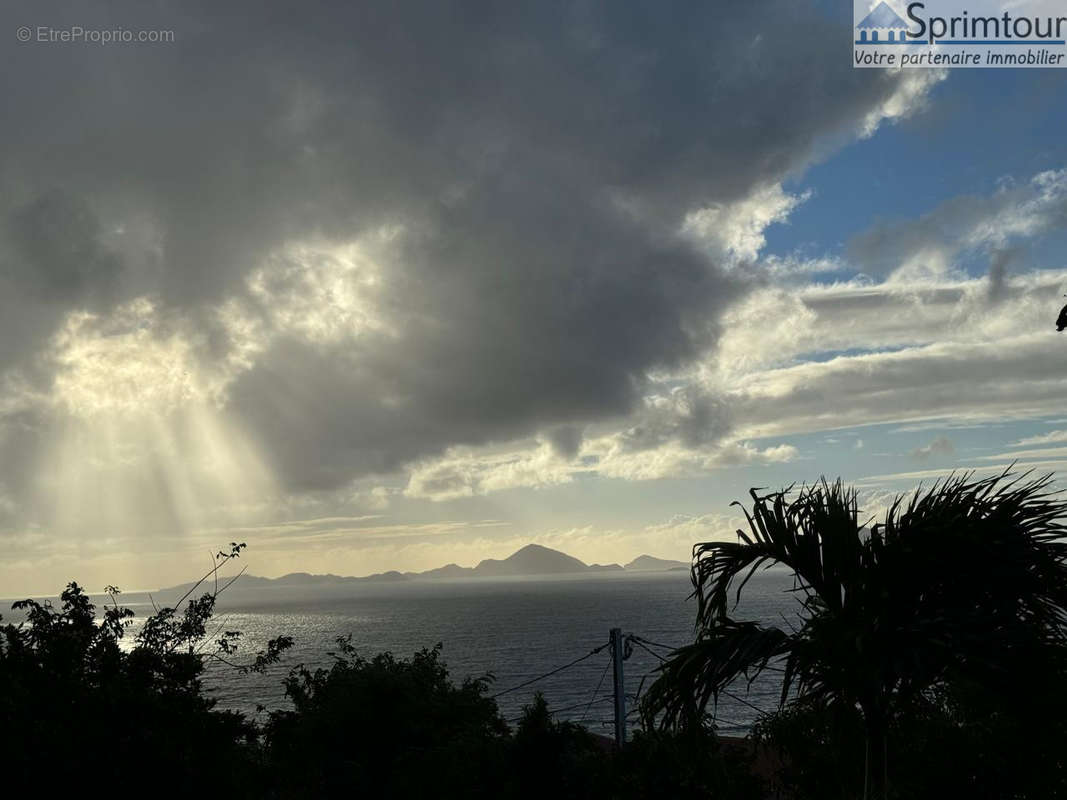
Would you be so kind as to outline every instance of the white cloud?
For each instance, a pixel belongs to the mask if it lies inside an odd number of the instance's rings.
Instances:
[[[404,495],[410,498],[444,501],[519,488],[544,488],[571,482],[578,474],[592,474],[624,480],[652,480],[705,475],[714,470],[734,466],[784,463],[796,459],[800,453],[793,445],[783,444],[759,447],[747,442],[731,442],[691,448],[676,440],[665,441],[652,447],[635,449],[629,444],[625,434],[610,434],[587,440],[574,460],[562,457],[546,442],[535,443],[526,449],[515,449],[505,453],[453,449],[439,459],[422,462],[411,469]]]
[[[53,402],[69,413],[81,417],[130,413],[167,413],[194,403],[215,401],[219,386],[200,370],[194,343],[180,331],[166,331],[153,303],[141,297],[107,315],[84,312],[71,314],[53,340],[52,360],[57,364],[52,393]]]
[[[947,78],[948,70],[917,70],[906,71],[905,78],[896,85],[895,89],[881,105],[869,111],[864,118],[860,126],[860,135],[865,138],[871,137],[885,121],[893,122],[906,118],[922,109],[928,101],[929,92],[933,86]]]
[[[497,453],[478,454],[471,450],[452,449],[441,458],[421,463],[410,470],[408,484],[404,492],[407,497],[440,501],[485,494],[492,492],[518,488],[539,488],[571,482],[574,469],[566,459],[561,458],[548,442],[540,442],[526,450],[517,450],[501,454]]]
[[[1008,452],[976,457],[972,460],[1017,460],[1021,461],[1040,460],[1048,460],[1054,458],[1062,458],[1067,456],[1067,447],[1049,447],[1047,448],[1039,448],[1027,450],[1019,450]]]
[[[1001,302],[991,303],[985,278],[930,279],[873,284],[863,279],[793,288],[771,287],[754,292],[731,308],[724,318],[724,332],[717,351],[718,365],[727,374],[752,372],[762,367],[790,364],[844,351],[874,354],[932,344],[961,344],[1001,341],[1024,334],[1046,334],[1053,330],[1059,287],[1067,281],[1067,270],[1045,270],[1012,277]]]
[[[691,237],[703,246],[711,248],[715,255],[734,261],[750,261],[756,258],[767,242],[763,232],[772,224],[785,222],[796,207],[811,197],[810,190],[796,196],[785,192],[779,183],[758,187],[746,198],[732,203],[715,205],[690,212],[684,219],[682,233]]]
[[[937,481],[944,480],[947,476],[945,468],[870,475],[851,481],[854,485],[862,489],[869,489],[883,492],[887,491],[887,487],[893,487],[898,490],[911,491],[917,484],[927,486]],[[1013,462],[1003,462],[999,464],[957,470],[956,475],[965,474],[978,479],[1001,475],[1014,467]],[[1031,462],[1026,467],[1053,473],[1067,470],[1067,460],[1054,459],[1049,461]]]
[[[715,447],[691,449],[677,443],[670,443],[648,451],[629,451],[611,444],[596,465],[596,472],[602,476],[630,480],[652,480],[676,477],[692,477],[706,474],[710,471],[726,467],[748,465],[759,465],[790,462],[799,456],[799,451],[793,445],[781,444],[761,448],[746,442],[730,442]],[[589,450],[595,452],[596,443]]]
[[[401,226],[388,226],[344,245],[328,241],[292,243],[269,256],[265,265],[255,270],[246,278],[249,294],[269,321],[269,330],[276,335],[297,335],[313,343],[325,344],[352,339],[368,332],[384,332],[390,330],[378,304],[377,289],[381,282],[381,268],[375,258],[382,248],[395,244],[404,232]]]
[[[1063,442],[1067,442],[1067,430],[1054,430],[1044,434],[1038,435],[1021,439],[1012,445],[1014,447],[1021,447],[1033,445],[1049,444]]]
[[[933,344],[885,353],[844,356],[751,374],[735,381],[738,388],[730,398],[741,436],[769,436],[889,422],[918,421],[946,416],[987,418],[996,414],[1030,418],[1058,412],[1067,384],[1067,379],[1051,368],[1062,354],[1061,344],[1047,334],[1028,334],[1005,341]]]

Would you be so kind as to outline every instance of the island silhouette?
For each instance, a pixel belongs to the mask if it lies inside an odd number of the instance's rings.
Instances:
[[[300,586],[395,582],[431,579],[511,577],[521,576],[557,575],[688,570],[689,564],[685,562],[658,558],[645,554],[639,556],[624,566],[617,564],[588,564],[561,551],[535,544],[528,544],[504,559],[484,559],[473,567],[464,567],[453,563],[421,572],[402,572],[394,570],[363,576],[343,576],[332,574],[313,574],[305,572],[294,572],[274,578],[243,574],[236,585],[245,588],[277,586]],[[162,592],[185,591],[193,584],[183,584],[158,590]]]

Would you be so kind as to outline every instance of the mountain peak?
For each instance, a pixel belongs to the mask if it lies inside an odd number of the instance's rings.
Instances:
[[[685,562],[674,560],[658,558],[646,554],[642,554],[624,566],[625,570],[638,571],[662,571],[680,569],[687,569],[690,565]]]
[[[518,556],[536,554],[552,554],[567,555],[559,551],[535,543],[531,543],[522,547],[507,558],[514,558]]]
[[[589,567],[578,559],[556,550],[535,544],[528,544],[503,560],[493,559],[485,559],[474,568],[474,575],[491,575],[496,576],[571,573],[588,571]]]

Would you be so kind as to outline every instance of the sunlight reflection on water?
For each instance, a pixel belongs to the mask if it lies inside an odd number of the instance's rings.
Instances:
[[[220,598],[214,629],[243,631],[240,658],[246,660],[270,638],[284,634],[294,637],[294,646],[283,662],[262,675],[237,675],[228,667],[212,666],[205,682],[222,707],[253,713],[259,703],[270,709],[288,707],[281,682],[290,667],[301,662],[311,667],[329,666],[337,637],[350,635],[359,654],[368,658],[386,649],[401,657],[440,641],[453,680],[492,672],[495,678],[491,692],[504,690],[574,659],[607,641],[609,628],[618,627],[657,643],[677,645],[691,641],[696,601],[686,601],[691,589],[687,572],[548,578],[457,580],[317,587],[277,587],[241,590],[239,582]],[[536,689],[542,690],[553,708],[579,705],[558,718],[584,721],[592,730],[608,733],[611,719],[611,674],[604,675],[610,655],[607,649],[568,670],[498,699],[502,714],[509,720],[517,717]],[[752,577],[735,616],[783,626],[782,615],[795,619],[796,602],[789,590],[792,580],[783,572],[764,572]],[[750,705],[771,711],[778,702],[781,681],[777,673],[767,673],[748,688],[742,679],[731,690],[746,703],[725,696],[720,702],[717,719],[724,734],[746,731],[758,714]],[[625,664],[627,694],[636,695],[646,675],[645,688],[655,676],[649,675],[659,661],[637,646]],[[126,603],[138,613],[127,642],[152,608],[147,603]],[[603,674],[599,697],[593,693]]]

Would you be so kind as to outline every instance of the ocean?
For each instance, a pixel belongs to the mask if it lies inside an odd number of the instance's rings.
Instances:
[[[270,709],[288,707],[281,682],[292,665],[329,666],[337,637],[348,636],[360,655],[369,657],[386,650],[400,657],[441,642],[443,658],[454,680],[491,673],[494,678],[490,694],[503,691],[573,661],[606,642],[613,626],[661,645],[675,646],[692,641],[696,605],[687,571],[659,573],[612,573],[558,577],[451,579],[313,587],[240,588],[240,580],[221,596],[213,629],[243,632],[238,660],[247,659],[270,638],[284,634],[294,638],[294,646],[281,663],[262,675],[238,675],[226,666],[211,667],[205,682],[220,706],[255,714],[258,704]],[[536,690],[541,690],[558,718],[580,722],[596,732],[610,735],[612,723],[610,649],[606,649],[574,666],[519,690],[501,695],[497,701],[504,718],[515,722]],[[746,587],[735,616],[782,626],[795,617],[797,606],[789,574],[777,570],[757,573]],[[769,671],[749,686],[741,679],[719,703],[716,718],[721,733],[736,735],[747,731],[761,710],[774,710],[780,696],[780,675]],[[654,678],[659,659],[638,645],[624,665],[628,709]],[[138,615],[128,637],[152,608],[132,595],[123,600]]]
[[[256,718],[265,709],[289,708],[282,682],[290,668],[302,664],[312,669],[330,666],[338,637],[350,637],[356,652],[367,659],[386,650],[401,658],[438,642],[453,682],[490,673],[500,712],[510,722],[517,722],[536,691],[541,691],[557,719],[582,723],[595,733],[612,734],[612,682],[609,647],[567,669],[514,691],[507,691],[586,655],[607,641],[612,626],[656,644],[635,646],[623,665],[627,712],[633,725],[637,697],[655,680],[655,669],[671,647],[693,641],[696,612],[688,571],[654,573],[606,573],[558,576],[418,580],[327,586],[242,587],[239,580],[220,596],[216,615],[208,629],[213,638],[226,630],[241,630],[240,650],[231,660],[247,663],[270,638],[290,635],[294,643],[281,662],[261,674],[241,674],[217,662],[207,668],[204,685],[222,708],[235,709]],[[797,619],[798,606],[790,573],[769,569],[752,576],[732,617],[787,627]],[[776,709],[781,691],[780,673],[769,670],[749,685],[742,677],[718,703],[715,720],[721,734],[744,735],[762,712]],[[127,647],[154,607],[145,594],[122,594],[119,601],[136,613],[124,639]],[[155,604],[175,603],[179,597],[157,593]],[[18,621],[7,600],[3,609],[4,622]],[[106,596],[92,597],[98,607],[110,602]]]

